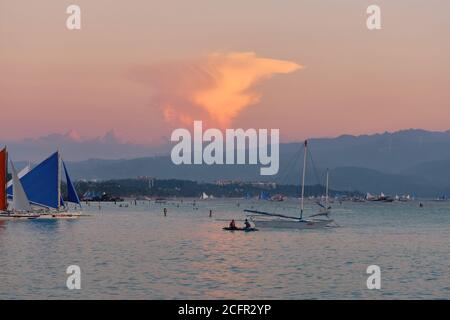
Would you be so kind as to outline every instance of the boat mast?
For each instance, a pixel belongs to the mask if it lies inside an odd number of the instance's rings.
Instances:
[[[7,147],[5,147],[5,184],[7,183],[8,165],[8,158],[9,156]],[[2,188],[5,188],[5,195],[4,202],[6,206],[6,210],[8,210],[8,202],[7,191],[6,186],[3,186],[2,184]]]
[[[2,206],[5,208],[0,208],[0,211],[7,211],[8,209],[7,187],[7,183],[8,165],[8,153],[6,145],[3,150],[0,150],[0,152],[4,151],[4,168],[1,168],[2,172],[1,173],[3,177],[2,178],[2,187],[1,185],[2,191],[2,197],[4,197],[2,200]]]
[[[301,197],[301,205],[300,220],[302,220],[304,208],[304,198],[305,180],[306,169],[307,151],[307,140],[305,140],[304,145],[304,154],[303,171],[302,178]]]
[[[328,210],[329,191],[329,170],[327,167],[326,176],[326,191],[325,206],[326,208],[324,209]]]
[[[59,149],[57,150],[58,154],[58,210],[60,209],[61,205],[61,158]]]

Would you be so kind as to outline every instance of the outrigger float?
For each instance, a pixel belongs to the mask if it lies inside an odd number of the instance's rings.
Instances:
[[[59,151],[55,153],[31,170],[27,167],[18,174],[15,169],[12,161],[10,161],[12,180],[7,183],[8,161],[8,154],[5,147],[0,153],[0,219],[74,219],[84,216],[81,211],[81,204],[64,162],[63,162]],[[61,194],[62,170],[64,171],[65,178],[67,185],[67,202],[73,203],[77,206],[75,211],[70,210],[68,205],[64,201]]]

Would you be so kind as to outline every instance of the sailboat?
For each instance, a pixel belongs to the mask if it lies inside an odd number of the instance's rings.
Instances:
[[[34,219],[39,217],[40,215],[32,212],[32,209],[30,203],[22,185],[12,161],[10,161],[12,176],[11,187],[14,191],[14,195],[10,206],[8,209],[7,194],[7,187],[6,183],[7,168],[8,154],[6,148],[0,151],[0,161],[1,167],[0,178],[1,188],[0,193],[1,197],[0,204],[0,219]]]
[[[62,159],[59,151],[57,151],[26,174],[20,180],[33,208],[33,212],[39,213],[41,218],[49,218],[72,219],[81,216],[81,211],[70,211],[68,205],[63,201],[61,191],[62,170],[64,170],[67,186],[67,190],[68,202],[75,203],[78,208],[81,209],[81,204],[64,162]],[[15,191],[12,186],[7,189],[8,197],[14,198]]]
[[[307,157],[308,144],[306,140],[304,143],[304,152],[303,171],[301,185],[301,201],[300,216],[298,217],[288,216],[280,214],[271,213],[255,210],[244,210],[253,222],[257,228],[271,228],[294,229],[314,229],[326,227],[334,221],[330,219],[318,219],[314,218],[306,219],[303,218],[304,209],[305,185],[305,181]]]
[[[209,198],[211,198],[204,192],[203,192],[200,198],[200,199],[205,200]]]

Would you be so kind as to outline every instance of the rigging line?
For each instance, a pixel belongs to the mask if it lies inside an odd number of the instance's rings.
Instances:
[[[297,150],[290,158],[286,167],[286,169],[284,172],[282,179],[280,179],[280,183],[283,184],[288,184],[287,180],[288,178],[289,177],[293,175],[292,173],[291,175],[291,170],[295,172],[295,169],[296,159],[300,156],[301,150]],[[279,209],[281,209],[277,206],[275,206],[275,207],[273,210],[274,213],[278,212]]]
[[[288,182],[288,178],[292,176],[296,176],[294,174],[296,170],[295,170],[297,166],[295,165],[298,163],[296,163],[300,156],[301,151],[299,150],[297,150],[290,158],[281,178],[280,181],[281,184],[291,184],[289,183]]]
[[[319,176],[317,168],[315,165],[312,155],[312,152],[309,152],[309,155],[310,159],[317,182],[320,186],[322,186]]]
[[[298,150],[291,156],[290,156],[287,162],[287,164],[284,168],[279,178],[277,179],[279,184],[286,184],[288,177],[293,174],[291,174],[291,171],[293,168],[294,167],[296,158],[297,158],[300,151]],[[262,207],[267,207],[263,205]],[[273,210],[276,212],[276,209]],[[260,192],[261,194],[261,189]]]

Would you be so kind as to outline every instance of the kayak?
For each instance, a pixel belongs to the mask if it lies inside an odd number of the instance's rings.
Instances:
[[[243,231],[247,232],[258,231],[258,229],[254,228],[236,228],[224,227],[223,230],[230,231]]]

